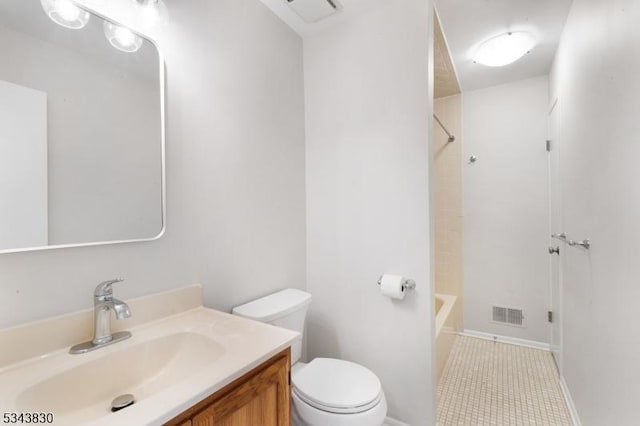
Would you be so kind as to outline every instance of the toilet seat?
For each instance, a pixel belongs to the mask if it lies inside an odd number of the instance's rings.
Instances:
[[[358,364],[342,360],[326,358],[316,358],[292,376],[292,390],[298,398],[316,409],[335,414],[350,414],[361,413],[371,409],[380,403],[383,395],[380,382],[376,375],[368,369]]]

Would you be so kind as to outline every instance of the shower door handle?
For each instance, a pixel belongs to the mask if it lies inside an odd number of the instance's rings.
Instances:
[[[559,255],[560,253],[560,248],[558,247],[549,247],[548,250],[549,254],[554,254]]]

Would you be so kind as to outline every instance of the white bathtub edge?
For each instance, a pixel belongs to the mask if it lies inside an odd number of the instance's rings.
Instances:
[[[443,305],[440,311],[437,312],[435,317],[436,335],[436,339],[440,334],[441,330],[449,318],[455,305],[457,302],[458,297],[453,295],[442,294],[436,293],[434,298],[443,300]]]

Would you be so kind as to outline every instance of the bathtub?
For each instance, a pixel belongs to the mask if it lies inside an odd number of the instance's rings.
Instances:
[[[456,296],[443,294],[435,294],[435,309],[436,313],[435,317],[436,331],[436,355],[437,377],[439,381],[449,355],[456,334],[460,331],[461,323],[460,309],[458,305]]]

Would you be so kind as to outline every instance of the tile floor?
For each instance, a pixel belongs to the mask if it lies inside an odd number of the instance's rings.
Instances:
[[[463,336],[457,336],[438,386],[438,426],[510,425],[517,426],[572,426],[570,415],[562,394],[557,370],[551,352]]]

